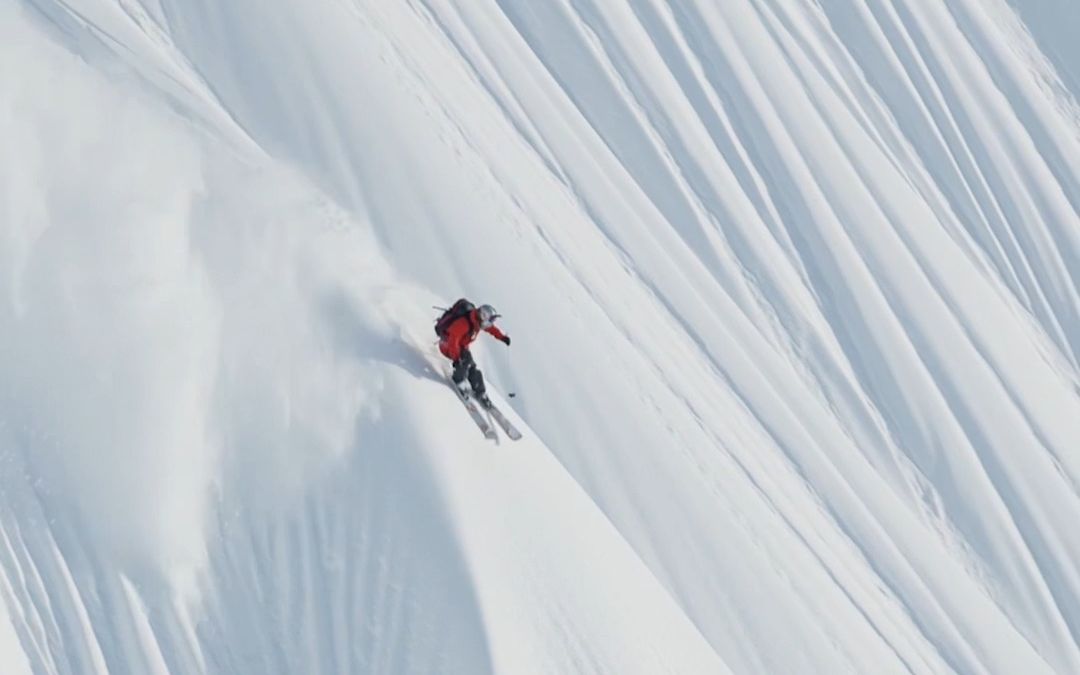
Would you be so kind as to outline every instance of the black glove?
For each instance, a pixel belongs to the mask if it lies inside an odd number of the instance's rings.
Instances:
[[[509,336],[505,336],[502,338],[502,342],[503,342],[508,346],[510,346],[511,342],[511,338]]]

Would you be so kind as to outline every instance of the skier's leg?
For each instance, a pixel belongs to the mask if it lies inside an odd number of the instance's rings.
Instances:
[[[452,381],[456,384],[460,384],[465,380],[468,375],[470,368],[475,366],[470,352],[466,349],[461,351],[457,359],[453,363]]]
[[[467,349],[462,350],[457,360],[453,361],[453,370],[451,378],[461,392],[463,396],[468,397],[469,393],[469,385],[471,385],[471,379],[468,386],[465,381],[469,376],[471,369],[475,368],[475,364],[470,353]]]
[[[482,397],[485,392],[485,385],[482,374],[479,368],[476,367],[475,363],[472,363],[468,375],[469,382],[474,392],[478,396]]]
[[[485,409],[491,405],[490,399],[487,397],[485,385],[482,373],[478,367],[473,363],[469,371],[468,376],[469,382],[476,398]]]

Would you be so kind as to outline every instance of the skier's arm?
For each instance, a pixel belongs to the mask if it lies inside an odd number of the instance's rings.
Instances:
[[[510,338],[499,330],[497,326],[492,325],[484,329],[487,332],[497,339],[503,342],[508,345],[510,344]]]

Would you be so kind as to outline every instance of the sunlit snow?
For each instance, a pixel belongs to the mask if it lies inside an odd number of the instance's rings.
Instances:
[[[1080,42],[1080,11],[1064,0],[18,0],[0,5],[0,674],[349,674],[1080,673]],[[445,382],[431,327],[436,310],[463,295],[498,308],[512,348],[482,335],[474,351],[496,402],[525,434],[521,442],[485,440]]]

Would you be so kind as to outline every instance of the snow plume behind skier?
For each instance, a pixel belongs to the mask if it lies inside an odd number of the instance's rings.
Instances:
[[[440,352],[453,362],[452,380],[466,399],[469,395],[469,387],[481,405],[487,408],[491,405],[487,395],[482,373],[476,365],[469,348],[481,330],[510,346],[510,337],[501,332],[494,324],[499,315],[491,305],[481,305],[478,309],[466,299],[460,299],[437,320],[435,330],[440,339],[439,346]]]

